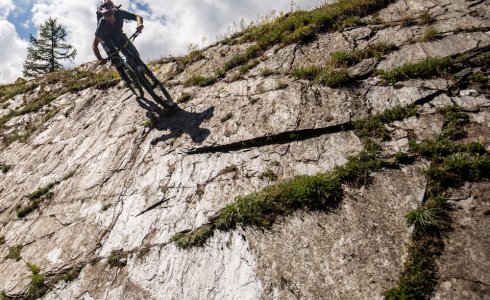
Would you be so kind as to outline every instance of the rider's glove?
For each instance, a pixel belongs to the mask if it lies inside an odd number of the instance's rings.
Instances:
[[[138,26],[137,24],[136,30],[137,32],[141,32],[143,30],[144,26],[143,24],[139,24]]]

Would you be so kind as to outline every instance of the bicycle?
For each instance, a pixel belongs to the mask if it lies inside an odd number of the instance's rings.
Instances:
[[[121,76],[132,93],[138,97],[142,98],[144,94],[143,87],[150,95],[154,100],[162,104],[165,108],[172,109],[176,108],[176,105],[171,96],[162,84],[141,59],[138,55],[134,55],[127,47],[129,41],[134,41],[141,32],[136,31],[120,49],[116,52],[111,53],[108,58],[109,59],[113,58],[116,53],[122,52],[126,60],[122,60],[123,66],[121,72],[125,72],[127,76]],[[165,97],[165,101],[161,96],[157,93],[162,93]]]

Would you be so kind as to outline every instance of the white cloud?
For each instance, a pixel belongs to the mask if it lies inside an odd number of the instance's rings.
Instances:
[[[10,13],[12,11],[16,8],[11,0],[0,0],[0,20],[5,19]]]
[[[21,39],[18,35],[13,24],[6,20],[0,20],[0,45],[2,45],[0,48],[0,83],[5,83],[14,81],[17,78],[21,76],[22,70],[22,64],[26,56],[27,42]]]

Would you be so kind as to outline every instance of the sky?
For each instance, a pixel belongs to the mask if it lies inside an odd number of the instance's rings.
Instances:
[[[188,52],[191,46],[201,48],[213,43],[231,33],[240,29],[241,25],[259,21],[262,17],[298,9],[309,9],[320,5],[326,0],[171,0],[113,0],[116,5],[121,4],[123,9],[143,16],[145,28],[134,44],[145,61],[168,56],[182,55]],[[100,0],[0,0],[0,84],[12,82],[22,75],[22,64],[26,58],[29,34],[36,36],[40,24],[50,17],[55,18],[67,30],[68,36],[67,41],[77,49],[78,54],[73,62],[64,62],[65,67],[70,67],[95,60],[91,47],[96,27],[96,9]],[[124,31],[129,34],[133,32],[136,26],[135,22],[125,23]]]

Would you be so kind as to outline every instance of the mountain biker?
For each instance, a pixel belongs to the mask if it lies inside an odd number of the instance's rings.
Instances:
[[[117,9],[111,0],[104,0],[98,9],[98,26],[95,33],[95,37],[92,46],[93,51],[98,60],[98,64],[102,65],[106,64],[108,59],[103,59],[98,48],[99,43],[101,43],[112,64],[116,67],[123,80],[127,82],[127,75],[122,70],[123,66],[123,62],[118,52],[118,49],[125,45],[128,50],[135,55],[139,56],[138,52],[134,46],[122,30],[124,21],[125,20],[137,21],[137,31],[141,32],[144,27],[143,22],[143,18],[140,16],[123,10]],[[99,20],[99,13],[101,17]]]

